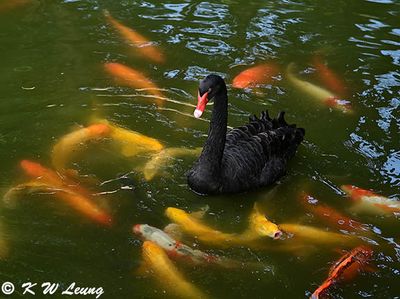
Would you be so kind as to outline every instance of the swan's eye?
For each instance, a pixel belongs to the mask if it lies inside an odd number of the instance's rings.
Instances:
[[[210,87],[208,90],[208,92],[209,94],[212,90]]]

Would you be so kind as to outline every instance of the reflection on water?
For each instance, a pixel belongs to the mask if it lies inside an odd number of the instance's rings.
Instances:
[[[306,128],[306,140],[273,196],[262,190],[232,196],[200,197],[188,190],[185,174],[193,162],[193,157],[177,157],[165,168],[167,174],[146,182],[139,170],[146,162],[146,157],[120,157],[118,149],[105,142],[90,145],[70,162],[81,176],[81,183],[92,192],[99,205],[110,208],[115,224],[111,229],[100,228],[81,217],[46,194],[29,194],[18,202],[18,208],[2,210],[1,216],[9,250],[7,259],[1,261],[3,281],[60,281],[66,284],[79,280],[81,284],[103,286],[106,298],[144,298],[163,297],[163,289],[151,279],[138,278],[132,273],[141,263],[141,243],[130,234],[134,223],[145,223],[161,228],[168,224],[163,210],[170,206],[194,212],[207,204],[211,207],[203,222],[230,233],[243,231],[254,201],[259,201],[270,218],[277,223],[298,222],[332,232],[349,233],[334,229],[303,209],[297,201],[298,192],[306,190],[326,204],[371,227],[374,235],[362,238],[374,248],[376,272],[363,274],[349,284],[338,285],[332,293],[334,298],[372,297],[377,298],[396,298],[400,291],[398,285],[400,254],[397,217],[387,215],[366,215],[352,209],[353,204],[339,187],[344,184],[353,184],[399,200],[400,174],[400,54],[399,1],[369,0],[322,2],[302,1],[222,1],[218,3],[203,1],[47,1],[31,0],[23,5],[0,9],[0,51],[2,58],[0,116],[0,186],[2,193],[27,179],[17,165],[26,158],[50,166],[52,146],[64,135],[90,123],[93,118],[104,118],[128,130],[136,131],[159,140],[164,146],[194,148],[203,145],[212,106],[206,109],[204,122],[193,119],[198,82],[209,73],[217,73],[226,79],[229,93],[229,126],[238,126],[247,121],[249,114],[258,114],[267,107],[274,116],[281,110],[287,111],[288,121]],[[299,250],[293,253],[237,248],[221,250],[190,240],[196,248],[233,259],[274,265],[274,272],[243,269],[232,271],[177,264],[187,278],[213,298],[262,298],[267,294],[272,298],[299,298],[309,296],[326,277],[329,266],[341,255],[326,248]],[[335,71],[347,85],[355,113],[348,116],[312,101],[287,82],[284,70],[293,61],[304,72],[297,74],[304,80],[326,89],[312,63],[315,53],[322,55],[328,67]],[[167,63],[159,65],[136,55],[107,24],[102,12],[105,8],[125,25],[136,30],[163,49]],[[102,65],[107,62],[117,62],[143,72],[157,84],[166,99],[163,107],[157,107],[145,90],[120,87],[104,72]],[[273,83],[245,90],[231,88],[232,79],[244,69],[263,62],[274,62],[282,69]]]

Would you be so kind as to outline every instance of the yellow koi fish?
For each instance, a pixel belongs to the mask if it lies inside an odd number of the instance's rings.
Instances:
[[[115,141],[119,142],[121,145],[121,153],[126,157],[131,157],[142,153],[157,152],[161,151],[164,147],[158,140],[144,135],[138,132],[126,129],[112,124],[105,120],[98,121],[107,124],[110,129],[109,137]]]
[[[158,281],[162,288],[168,292],[179,298],[187,298],[192,299],[207,298],[206,294],[205,294],[185,279],[175,266],[161,247],[150,241],[144,241],[142,249],[143,259],[145,264],[150,270],[152,274]]]
[[[159,172],[161,168],[165,167],[171,161],[176,157],[189,156],[194,156],[200,154],[202,148],[188,149],[190,148],[166,148],[160,152],[153,155],[153,156],[145,165],[143,169],[143,173],[146,180],[149,181],[153,179]]]
[[[313,84],[309,82],[302,80],[298,78],[294,75],[294,70],[295,66],[294,63],[290,63],[287,68],[286,75],[287,79],[291,82],[293,86],[302,91],[306,94],[320,102],[328,106],[339,110],[345,113],[351,113],[352,111],[349,101],[341,100],[335,95],[329,91]]]
[[[261,213],[259,206],[257,202],[255,202],[253,209],[249,217],[249,226],[248,231],[242,234],[239,238],[245,239],[252,235],[255,240],[261,237],[267,236],[274,239],[280,239],[283,234],[279,227],[274,223],[270,221],[266,218],[265,214]]]
[[[96,139],[102,138],[107,136],[111,131],[108,125],[100,123],[98,124],[94,124],[84,128],[79,129],[68,134],[62,137],[54,146],[52,152],[52,163],[56,170],[60,172],[64,172],[67,163],[70,159],[71,155],[75,152],[86,142]]]
[[[166,60],[163,54],[156,46],[152,45],[150,41],[140,34],[132,29],[124,25],[111,16],[108,10],[104,10],[103,13],[107,20],[119,33],[126,41],[130,45],[135,46],[140,54],[158,63],[162,63]]]
[[[327,244],[350,243],[352,244],[359,240],[354,237],[350,236],[332,232],[325,231],[311,226],[302,225],[298,224],[291,224],[287,223],[285,224],[280,224],[281,229],[287,233],[293,234],[295,239],[299,238],[302,240],[306,240],[313,243],[322,244]]]

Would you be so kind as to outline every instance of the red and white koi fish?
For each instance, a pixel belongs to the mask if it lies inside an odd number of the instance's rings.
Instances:
[[[89,192],[71,181],[65,178],[65,180],[57,173],[50,169],[44,167],[38,163],[26,160],[22,160],[20,164],[24,171],[30,176],[37,180],[40,184],[28,183],[25,187],[43,187],[47,190],[54,190],[56,196],[63,200],[73,208],[93,220],[104,225],[111,225],[112,220],[111,217],[92,201],[88,196]]]
[[[324,63],[323,63],[322,59],[320,55],[315,55],[312,62],[314,67],[315,68],[318,75],[323,84],[329,88],[330,90],[339,95],[342,97],[346,97],[348,91],[343,81]]]
[[[355,248],[340,258],[331,268],[328,274],[328,278],[322,283],[320,287],[316,289],[310,298],[313,299],[317,299],[321,298],[330,287],[334,284],[341,281],[349,281],[355,278],[356,275],[361,271],[370,270],[367,266],[368,262],[372,259],[373,254],[373,250],[369,247],[364,246],[360,246]]]
[[[377,213],[381,212],[382,213],[400,213],[400,201],[394,199],[390,199],[386,197],[376,194],[369,190],[367,190],[351,185],[342,185],[341,188],[350,198],[357,202],[359,207],[363,210],[372,212]]]
[[[344,229],[348,231],[363,230],[363,231],[367,230],[366,226],[361,223],[350,218],[340,213],[327,205],[321,203],[315,198],[308,194],[303,192],[300,196],[300,201],[303,206],[312,213],[327,222],[339,229]]]
[[[111,16],[108,10],[104,10],[104,15],[109,23],[113,26],[126,41],[130,45],[135,46],[140,54],[158,63],[164,63],[165,59],[164,54],[145,37],[134,30],[124,25]]]
[[[352,109],[349,101],[343,100],[336,95],[325,89],[315,85],[309,82],[302,80],[298,78],[294,75],[294,70],[295,66],[294,63],[290,63],[287,68],[286,77],[295,87],[316,100],[321,103],[323,103],[328,106],[335,109],[339,110],[345,113],[351,113]]]
[[[265,84],[270,83],[273,79],[273,77],[279,74],[279,68],[276,64],[270,63],[266,63],[251,67],[245,70],[240,73],[234,78],[232,82],[232,86],[236,88],[251,88],[255,87],[259,84]]]
[[[138,235],[147,240],[155,243],[166,251],[167,254],[172,258],[176,258],[188,260],[192,263],[197,265],[214,264],[221,266],[225,268],[236,268],[241,266],[241,263],[225,258],[220,257],[216,255],[212,255],[192,248],[174,239],[165,232],[159,229],[146,224],[136,224],[133,228],[133,232]]]

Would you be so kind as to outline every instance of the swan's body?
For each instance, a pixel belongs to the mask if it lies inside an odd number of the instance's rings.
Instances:
[[[191,189],[198,193],[203,194],[234,193],[272,184],[285,174],[287,162],[295,153],[304,136],[304,129],[286,123],[284,119],[284,112],[279,113],[277,119],[271,119],[266,112],[262,112],[260,119],[255,116],[250,117],[250,122],[242,127],[235,128],[227,132],[227,92],[225,83],[221,77],[214,75],[209,75],[201,83],[199,89],[199,101],[195,113],[195,117],[200,117],[209,98],[214,98],[215,100],[208,137],[200,157],[188,173],[188,183]]]

